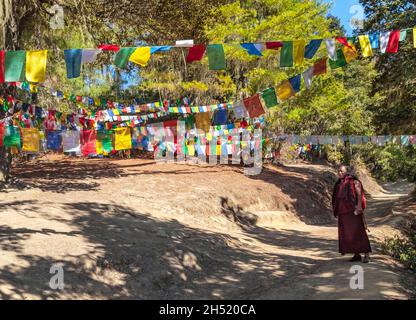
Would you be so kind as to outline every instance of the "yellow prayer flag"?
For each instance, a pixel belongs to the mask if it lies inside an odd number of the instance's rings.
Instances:
[[[346,46],[343,46],[342,49],[346,62],[349,63],[357,58],[357,54],[358,55],[355,47],[352,49]]]
[[[40,137],[39,130],[35,128],[22,128],[22,138],[23,142],[22,151],[27,152],[39,152],[40,142]]]
[[[104,153],[103,147],[102,140],[98,140],[97,138],[96,143],[96,151],[97,155],[103,155]]]
[[[413,29],[413,34],[414,48],[416,48],[416,28]]]
[[[372,47],[368,35],[361,35],[357,38],[359,38],[359,40],[363,56],[364,57],[369,57],[373,55]]]
[[[151,51],[150,47],[138,47],[133,53],[130,57],[129,60],[143,67],[146,66],[149,60],[151,55]]]
[[[294,64],[298,66],[303,64],[304,60],[305,48],[306,44],[305,40],[297,40],[295,41],[294,42]]]
[[[287,80],[284,81],[276,87],[276,93],[278,97],[281,101],[284,101],[295,95],[295,93],[289,81]]]
[[[196,128],[205,131],[203,132],[207,132],[210,130],[211,122],[211,113],[209,112],[204,112],[202,113],[197,113],[195,114]]]
[[[44,82],[46,77],[46,68],[47,54],[47,50],[40,50],[36,51],[26,51],[26,77],[27,81],[32,82]]]
[[[117,151],[122,150],[127,150],[132,149],[132,142],[130,130],[130,127],[126,127],[122,128],[119,128],[115,129],[115,148],[113,148]]]
[[[194,145],[191,145],[191,144],[187,146],[188,150],[189,157],[190,156],[194,156],[195,154],[195,150]]]

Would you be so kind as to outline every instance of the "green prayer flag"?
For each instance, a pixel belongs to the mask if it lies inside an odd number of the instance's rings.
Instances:
[[[402,42],[406,40],[407,36],[407,30],[401,30],[400,34],[400,38],[399,41]]]
[[[343,53],[342,49],[339,49],[337,52],[337,60],[333,61],[335,60],[329,59],[329,61],[331,69],[335,69],[343,67],[348,64]]]
[[[117,67],[121,68],[125,68],[126,65],[129,60],[129,59],[132,54],[136,49],[136,47],[124,47],[126,48],[121,48],[117,53],[114,58],[114,63]]]
[[[21,143],[21,140],[20,133],[19,129],[13,126],[7,126],[5,132],[3,139],[3,145],[6,147],[20,147]]]
[[[280,61],[280,67],[293,67],[294,58],[293,60],[294,52],[293,41],[287,41],[283,42],[283,47],[281,48]]]
[[[97,131],[97,139],[102,142],[102,147],[104,152],[108,153],[112,151],[113,149],[111,135],[111,131],[107,130],[101,130]]]
[[[267,108],[271,108],[277,106],[278,104],[276,93],[274,88],[268,88],[261,93],[261,96],[264,101],[265,105]]]
[[[226,68],[224,49],[222,44],[211,44],[213,45],[208,45],[207,50],[208,59],[209,63],[209,69],[212,70],[225,70]]]
[[[25,67],[26,55],[26,51],[22,50],[17,51],[6,51],[4,64],[5,66],[5,82],[20,82],[25,80]]]

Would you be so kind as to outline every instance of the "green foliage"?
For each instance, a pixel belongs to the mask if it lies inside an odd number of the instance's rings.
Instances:
[[[404,228],[404,234],[402,237],[398,236],[387,240],[382,244],[382,248],[385,253],[389,254],[400,261],[406,266],[413,271],[416,272],[416,219],[412,217],[406,224]]]

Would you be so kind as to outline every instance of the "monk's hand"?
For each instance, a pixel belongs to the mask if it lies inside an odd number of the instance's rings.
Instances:
[[[358,216],[358,215],[362,215],[363,213],[363,212],[362,208],[356,207],[354,211],[354,214]]]

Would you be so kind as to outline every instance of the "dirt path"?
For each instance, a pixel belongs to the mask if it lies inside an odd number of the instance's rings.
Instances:
[[[319,166],[296,166],[284,168],[265,168],[260,176],[251,178],[243,175],[238,167],[206,167],[175,164],[158,165],[146,160],[102,161],[52,161],[15,169],[23,184],[21,189],[11,188],[0,193],[0,297],[21,299],[112,298],[159,299],[203,298],[254,299],[408,299],[412,276],[390,258],[380,254],[377,246],[371,264],[363,265],[365,290],[350,290],[350,262],[337,254],[337,232],[335,223],[330,217],[327,197],[321,197],[319,191],[331,186],[330,177],[326,175],[327,168]],[[396,217],[390,213],[392,204],[407,191],[406,185],[401,189],[393,185],[392,190],[400,190],[402,194],[394,194],[390,191],[379,195],[370,201],[368,213],[372,240],[392,234]],[[49,287],[50,267],[55,263],[64,263],[64,290],[54,290]],[[311,177],[321,176],[319,182]]]

